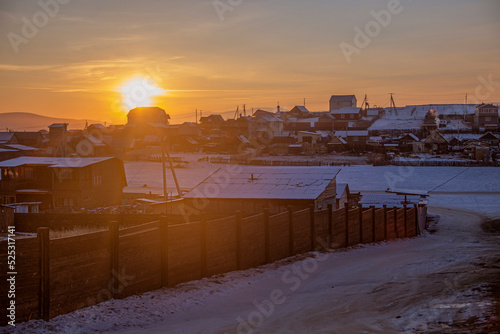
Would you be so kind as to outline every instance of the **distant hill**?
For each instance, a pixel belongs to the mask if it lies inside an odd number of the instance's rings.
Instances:
[[[30,113],[14,112],[12,113],[0,113],[0,131],[6,131],[6,128],[13,131],[36,131],[44,129],[48,129],[48,126],[54,123],[68,123],[68,129],[83,129],[87,120],[89,125],[95,123],[100,123],[99,121],[93,120],[69,119],[51,117]]]

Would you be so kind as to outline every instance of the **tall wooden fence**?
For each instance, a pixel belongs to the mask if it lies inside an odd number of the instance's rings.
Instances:
[[[108,230],[99,232],[61,238],[49,239],[49,228],[39,228],[37,237],[16,239],[16,323],[32,319],[48,319],[114,298],[120,298],[217,274],[254,267],[308,251],[350,246],[419,235],[422,230],[418,217],[424,217],[422,211],[414,207],[374,209],[360,207],[352,210],[344,208],[335,211],[327,210],[316,211],[312,208],[294,212],[290,209],[286,212],[270,216],[269,211],[249,217],[234,216],[209,220],[202,216],[200,221],[182,224],[170,221],[165,217],[147,224],[119,229],[118,222],[110,222]],[[0,244],[0,293],[1,305],[8,305],[7,294],[7,242],[3,240]],[[7,324],[7,308],[3,306],[0,311],[1,326]]]

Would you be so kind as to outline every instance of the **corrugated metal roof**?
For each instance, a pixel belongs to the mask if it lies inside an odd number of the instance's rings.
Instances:
[[[188,193],[183,198],[239,199],[316,199],[322,194],[330,183],[336,176],[340,172],[340,168],[330,167],[297,167],[293,166],[277,167],[241,166],[237,168],[233,167],[220,169],[213,174]]]
[[[76,157],[72,158],[58,157],[20,157],[8,160],[0,162],[0,167],[15,167],[27,165],[45,165],[49,167],[56,168],[79,168],[102,162],[114,158],[112,157]]]

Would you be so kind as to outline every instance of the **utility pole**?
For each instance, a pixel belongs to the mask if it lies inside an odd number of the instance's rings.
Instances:
[[[398,115],[397,109],[393,98],[394,93],[389,93],[391,97],[390,100],[392,110],[391,113],[394,112],[394,115]]]
[[[165,146],[165,144],[166,146],[165,139],[162,142],[162,166],[163,186],[163,195],[165,203],[169,202],[168,201],[167,182],[166,173],[165,154],[166,149]]]
[[[198,124],[198,111],[196,108],[195,115],[195,124]]]
[[[244,103],[243,108],[244,117],[246,117],[246,106]]]

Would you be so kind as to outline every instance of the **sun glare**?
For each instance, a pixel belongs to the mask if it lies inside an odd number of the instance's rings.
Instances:
[[[147,107],[152,106],[154,96],[164,95],[165,91],[159,87],[155,85],[152,81],[145,78],[136,78],[129,81],[119,88],[118,91],[122,93],[123,97],[123,103],[128,109],[132,109],[138,107]]]

